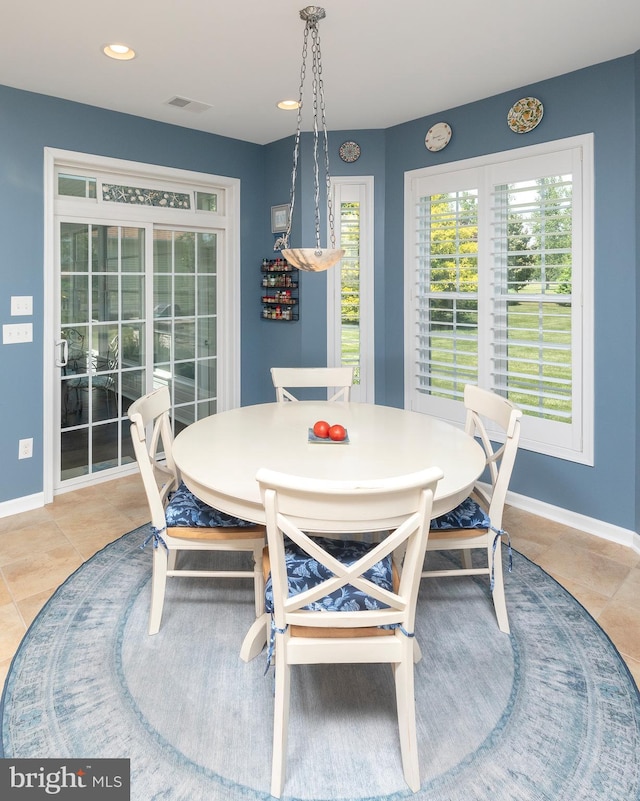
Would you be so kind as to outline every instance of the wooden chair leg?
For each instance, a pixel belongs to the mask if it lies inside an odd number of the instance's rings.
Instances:
[[[284,647],[278,647],[278,639],[288,636],[288,632],[282,635],[276,634],[275,663],[275,688],[273,746],[271,789],[271,795],[277,798],[281,797],[284,785],[286,766],[288,723],[290,698],[290,666],[286,663]]]
[[[419,643],[415,636],[413,639],[413,659],[414,665],[421,661],[422,655]]]
[[[259,544],[253,551],[254,569],[254,588],[255,608],[256,618],[260,617],[264,611],[264,590],[265,586],[262,562],[263,545]]]
[[[157,634],[159,630],[162,616],[166,586],[167,571],[168,563],[168,555],[163,547],[160,545],[153,549],[153,559],[149,624],[148,631],[149,635]]]
[[[489,551],[489,565],[493,558],[493,573],[494,585],[492,593],[494,607],[500,631],[509,635],[510,631],[504,588],[504,575],[503,571],[501,542],[498,537],[495,552]]]
[[[240,652],[240,657],[244,662],[248,662],[260,654],[266,644],[268,636],[270,623],[270,618],[267,613],[263,613],[253,622],[243,641]]]
[[[420,780],[418,756],[415,710],[413,644],[408,640],[403,649],[403,657],[401,661],[394,664],[394,672],[398,718],[399,733],[404,776],[407,784],[414,793],[420,789]]]

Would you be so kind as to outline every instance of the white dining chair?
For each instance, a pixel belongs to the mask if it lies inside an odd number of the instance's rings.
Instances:
[[[256,617],[262,615],[264,606],[264,582],[262,564],[262,556],[265,540],[265,526],[236,518],[212,508],[194,496],[183,483],[172,456],[173,438],[169,413],[171,405],[169,391],[166,385],[138,399],[129,407],[128,416],[131,422],[131,433],[134,449],[151,514],[153,557],[152,587],[148,633],[152,635],[159,631],[163,609],[167,577],[228,578],[253,578]],[[186,551],[242,551],[251,554],[253,562],[252,568],[247,570],[197,569],[180,568],[177,555]]]
[[[275,660],[275,689],[271,795],[280,798],[284,787],[288,727],[291,665],[325,663],[389,663],[393,666],[403,773],[408,786],[415,792],[420,786],[414,698],[414,619],[421,572],[428,535],[434,490],[443,473],[435,467],[417,473],[385,480],[352,481],[310,480],[262,469],[257,474],[266,515],[268,550],[264,569],[270,571],[266,583],[266,608],[272,615],[272,638],[269,646]],[[388,536],[376,544],[349,539],[350,535],[373,530],[389,530]],[[314,537],[314,533],[343,532],[343,538]]]
[[[488,575],[496,615],[500,631],[506,633],[510,632],[505,596],[502,557],[502,536],[508,536],[502,527],[504,507],[519,443],[522,412],[507,399],[493,392],[466,384],[464,392],[466,415],[465,431],[470,435],[478,437],[485,451],[490,484],[476,483],[471,495],[449,513],[432,520],[427,552],[462,550],[462,567],[430,569],[428,553],[422,577],[433,577],[471,575]],[[473,566],[471,552],[480,549],[483,553],[481,565]],[[490,434],[499,438],[502,444],[494,450]],[[491,431],[486,430],[485,420],[493,424]]]
[[[353,367],[342,367],[293,368],[271,367],[271,374],[277,401],[282,402],[300,400],[288,390],[302,388],[327,388],[328,400],[333,401],[349,401],[351,387],[353,383]],[[330,390],[334,391],[329,395]]]

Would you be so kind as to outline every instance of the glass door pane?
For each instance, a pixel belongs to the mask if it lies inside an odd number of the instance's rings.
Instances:
[[[66,341],[67,359],[60,376],[60,482],[135,462],[126,415],[130,403],[146,391],[144,352],[145,344],[145,229],[92,223],[60,222],[60,326],[62,339]]]
[[[360,385],[360,276],[360,241],[361,237],[360,222],[360,201],[342,201],[339,207],[340,246],[345,252],[340,265],[340,346],[341,355],[340,364],[354,367],[354,385]]]
[[[218,237],[216,233],[179,230],[155,229],[154,234],[153,305],[153,387],[164,385],[169,387],[174,406],[173,419],[176,432],[192,422],[215,412],[217,396],[217,327],[216,294]]]
[[[352,401],[373,402],[375,397],[374,372],[374,306],[373,281],[374,276],[373,207],[373,178],[365,176],[357,178],[332,178],[332,194],[336,220],[336,243],[345,253],[339,266],[327,272],[327,364],[350,366],[354,368],[354,385],[351,392]]]

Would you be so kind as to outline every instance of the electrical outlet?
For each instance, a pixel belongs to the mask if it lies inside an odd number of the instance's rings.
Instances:
[[[28,316],[33,314],[33,296],[11,296],[11,316]]]
[[[33,438],[27,438],[19,440],[19,449],[18,458],[21,459],[31,458],[33,453]]]
[[[12,344],[32,342],[33,340],[33,323],[21,323],[19,324],[3,324],[3,344]]]

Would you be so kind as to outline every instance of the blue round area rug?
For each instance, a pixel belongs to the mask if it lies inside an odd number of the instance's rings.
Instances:
[[[299,801],[518,801],[632,801],[640,799],[640,700],[634,681],[610,640],[580,604],[542,570],[515,552],[513,572],[506,577],[511,636],[498,631],[486,580],[465,578],[429,579],[422,581],[416,630],[424,658],[415,667],[421,789],[414,796],[404,782],[400,758],[393,681],[389,665],[317,665],[293,667],[286,781],[283,798]],[[273,704],[273,668],[265,673],[265,654],[246,664],[239,659],[240,645],[254,617],[251,581],[179,579],[169,581],[161,632],[151,637],[146,634],[152,555],[139,547],[149,532],[144,526],[114,542],[83,565],[57,591],[28,630],[9,671],[1,705],[3,758],[130,758],[132,800],[137,801],[249,801],[269,798]],[[216,555],[190,555],[206,561]]]

